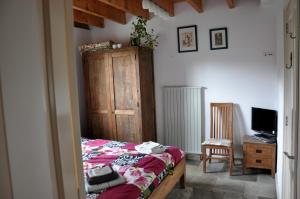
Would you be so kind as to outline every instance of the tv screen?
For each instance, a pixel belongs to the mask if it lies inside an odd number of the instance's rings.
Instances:
[[[252,130],[262,133],[277,135],[277,111],[273,110],[264,109],[260,108],[252,107],[252,124],[251,126]]]

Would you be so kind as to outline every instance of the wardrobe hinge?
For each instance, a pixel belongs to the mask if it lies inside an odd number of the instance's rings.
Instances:
[[[285,29],[286,34],[290,33],[289,32],[289,24],[287,23],[286,22]]]
[[[288,116],[285,116],[285,126],[288,126]]]

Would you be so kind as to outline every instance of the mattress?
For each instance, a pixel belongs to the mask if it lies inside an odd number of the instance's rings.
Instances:
[[[116,171],[126,179],[126,183],[107,189],[100,193],[94,193],[86,194],[86,199],[143,199],[148,198],[155,188],[159,186],[159,185],[167,175],[171,174],[176,165],[184,158],[184,152],[178,148],[170,146],[167,146],[165,152],[160,154],[152,154],[148,155],[139,153],[135,149],[135,144],[131,143],[97,139],[88,139],[82,138],[81,142],[84,174],[90,168],[107,165],[111,166]]]

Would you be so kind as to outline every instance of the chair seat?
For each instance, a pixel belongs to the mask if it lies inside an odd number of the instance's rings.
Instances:
[[[211,155],[210,158],[224,159],[227,159],[229,157],[229,153],[228,155],[223,154],[225,155]]]
[[[232,143],[231,144],[231,140],[227,139],[218,139],[210,138],[210,139],[203,142],[202,145],[208,145],[221,146],[230,147]]]

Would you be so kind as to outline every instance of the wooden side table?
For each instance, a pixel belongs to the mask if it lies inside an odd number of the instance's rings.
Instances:
[[[249,168],[270,169],[272,177],[276,176],[275,175],[276,161],[276,143],[271,144],[255,139],[248,135],[244,135],[243,152],[244,157],[243,164],[243,173],[245,173],[245,168]]]

